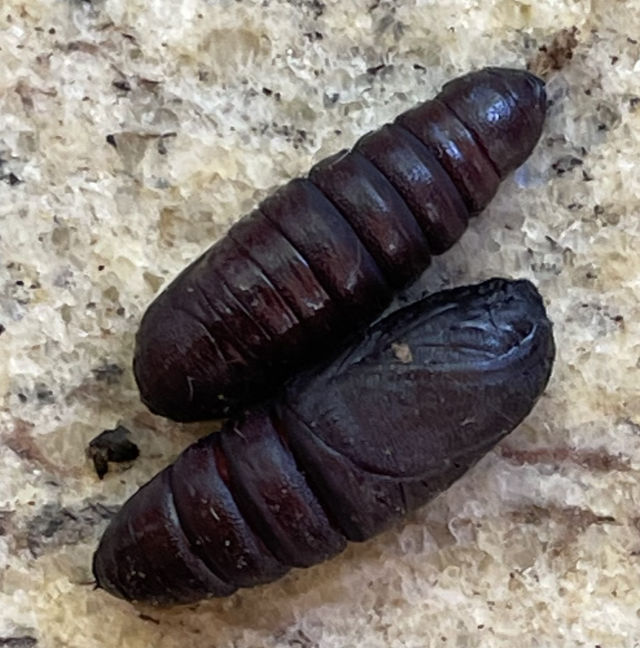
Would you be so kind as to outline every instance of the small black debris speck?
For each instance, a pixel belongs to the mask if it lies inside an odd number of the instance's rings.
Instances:
[[[100,271],[104,270],[105,266],[103,264],[99,264],[101,265],[98,265],[98,271]]]
[[[14,173],[10,173],[6,176],[8,181],[11,186],[14,186],[22,182],[21,181]]]
[[[113,134],[110,134],[106,136],[106,142],[115,148],[117,148],[117,146],[115,138]]]
[[[0,324],[0,336],[6,329],[6,327],[2,324]]]
[[[139,450],[136,444],[132,442],[128,438],[130,434],[129,430],[123,426],[119,425],[114,429],[106,430],[90,441],[88,449],[88,455],[92,460],[98,476],[101,480],[108,471],[108,462],[122,463],[135,460],[139,455]]]
[[[273,92],[271,89],[264,87],[263,86],[262,91],[265,96],[270,96],[274,93]]]

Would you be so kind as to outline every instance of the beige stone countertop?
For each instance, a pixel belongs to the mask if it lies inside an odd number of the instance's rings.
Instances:
[[[640,647],[640,261],[640,0],[360,0],[356,1],[282,0],[0,0],[0,645],[15,648],[224,648]],[[422,99],[430,98],[446,80],[483,65],[527,66],[545,74],[552,104],[542,139],[528,163],[505,182],[494,201],[453,250],[434,263],[420,285],[432,289],[498,276],[531,278],[543,294],[555,326],[558,356],[550,386],[530,418],[453,487],[405,521],[321,566],[292,572],[280,582],[186,608],[166,610],[136,607],[93,589],[89,562],[98,538],[114,508],[208,426],[180,426],[150,415],[139,401],[131,369],[133,338],[143,311],[159,288],[271,189]],[[141,449],[136,462],[114,466],[101,482],[85,453],[90,438],[121,422]]]

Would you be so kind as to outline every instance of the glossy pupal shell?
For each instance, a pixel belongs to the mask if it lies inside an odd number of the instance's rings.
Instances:
[[[226,424],[222,431],[201,439],[130,498],[109,525],[94,557],[94,572],[98,585],[118,597],[158,604],[185,603],[272,581],[293,567],[307,567],[339,553],[348,541],[363,541],[445,489],[524,419],[544,390],[552,368],[554,353],[552,328],[537,290],[529,282],[498,280],[444,292],[412,304],[369,327],[358,344],[334,356],[326,364],[291,381],[273,404],[248,410]]]
[[[154,412],[184,422],[228,415],[230,410],[265,397],[287,378],[335,348],[347,333],[365,325],[388,304],[394,292],[427,268],[431,255],[445,252],[464,232],[469,216],[481,211],[493,196],[501,179],[525,160],[540,137],[546,109],[544,82],[524,71],[494,68],[468,74],[447,84],[435,99],[422,103],[376,131],[363,136],[350,151],[341,152],[316,164],[306,178],[294,180],[277,190],[186,269],[153,302],[144,315],[136,339],[134,369],[143,402]]]

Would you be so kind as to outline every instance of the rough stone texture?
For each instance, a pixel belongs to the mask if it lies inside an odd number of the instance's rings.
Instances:
[[[84,648],[339,647],[640,646],[640,398],[636,395],[640,360],[640,265],[634,260],[640,245],[640,182],[636,162],[640,155],[640,0],[562,0],[334,1],[5,0],[0,3],[0,423],[0,645]],[[547,75],[553,104],[543,140],[528,164],[505,183],[491,207],[450,254],[436,262],[422,285],[432,289],[499,275],[531,278],[541,288],[556,324],[559,357],[549,390],[530,418],[461,482],[404,524],[322,566],[295,572],[279,583],[187,609],[141,610],[92,589],[89,558],[109,511],[208,426],[174,426],[147,413],[138,401],[130,367],[134,330],[145,307],[159,287],[271,188],[436,90],[447,79],[485,64],[522,66],[529,62]],[[89,439],[120,422],[129,427],[142,455],[131,467],[118,465],[100,482],[84,452]]]

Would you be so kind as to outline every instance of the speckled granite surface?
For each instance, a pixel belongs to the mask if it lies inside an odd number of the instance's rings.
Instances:
[[[640,1],[593,0],[393,2],[94,0],[5,0],[0,3],[0,503],[0,645],[16,647],[274,647],[577,646],[640,646],[640,400],[637,389],[640,354],[639,174],[635,164],[640,152]],[[527,165],[506,182],[489,210],[474,223],[457,249],[436,262],[422,284],[432,289],[498,275],[532,278],[546,297],[556,327],[559,356],[549,391],[528,420],[457,485],[403,524],[319,567],[293,573],[279,583],[190,608],[165,611],[137,608],[91,589],[90,555],[112,509],[207,426],[174,426],[147,413],[138,400],[130,369],[133,335],[144,307],[164,282],[274,186],[421,99],[431,96],[447,78],[486,64],[524,66],[528,61],[547,73],[553,105],[542,142]],[[115,468],[100,482],[84,452],[91,437],[120,421],[129,428],[142,453],[134,465]],[[577,29],[574,56],[559,70],[548,69],[564,55],[551,45],[561,30]]]

